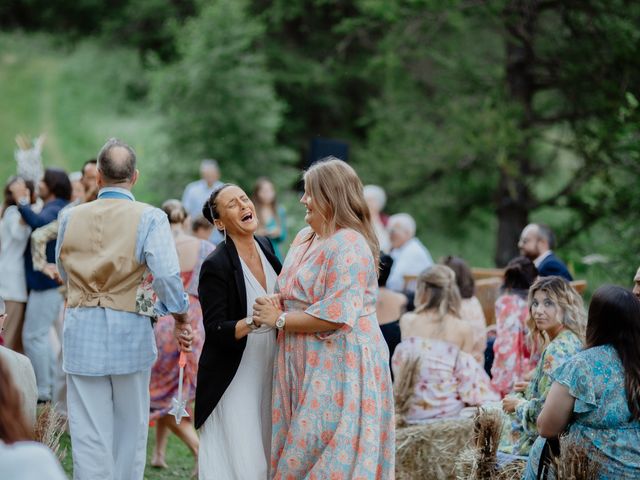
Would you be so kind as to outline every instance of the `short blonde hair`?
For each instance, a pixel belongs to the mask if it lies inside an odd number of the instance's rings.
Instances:
[[[528,302],[529,315],[527,324],[532,338],[538,347],[549,341],[547,334],[541,330],[537,328],[531,312],[532,304],[535,293],[541,291],[547,294],[563,311],[562,325],[577,335],[583,344],[585,341],[587,318],[583,300],[579,293],[564,278],[557,276],[539,277],[529,289]]]
[[[357,231],[364,236],[371,250],[374,260],[374,265],[378,266],[380,251],[378,240],[371,223],[369,209],[363,196],[363,185],[354,169],[345,162],[334,157],[328,157],[311,166],[304,174],[305,185],[309,191],[317,207],[318,212],[324,221],[322,235],[330,234],[341,228],[349,228]]]

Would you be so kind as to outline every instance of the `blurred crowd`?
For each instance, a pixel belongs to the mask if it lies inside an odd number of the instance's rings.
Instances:
[[[366,185],[363,190],[380,247],[379,288],[376,309],[380,328],[389,348],[390,368],[396,381],[406,375],[408,363],[417,362],[409,408],[402,421],[411,424],[464,415],[470,407],[489,406],[501,409],[509,420],[500,441],[501,461],[531,457],[526,474],[535,478],[544,441],[566,430],[603,454],[603,469],[614,479],[640,470],[640,375],[640,354],[636,345],[640,338],[640,302],[631,292],[621,287],[606,286],[596,290],[588,314],[567,266],[556,256],[554,232],[544,224],[529,224],[523,229],[518,246],[521,254],[500,271],[501,283],[488,325],[484,306],[476,295],[474,271],[465,260],[451,254],[435,263],[427,247],[416,237],[417,223],[408,212],[385,214],[386,195],[382,186]],[[33,420],[35,403],[53,403],[63,416],[66,412],[66,381],[62,366],[65,291],[55,264],[60,212],[98,197],[97,161],[89,158],[78,172],[68,173],[56,167],[11,177],[5,185],[0,224],[0,288],[2,331],[0,338],[0,368],[7,369],[11,361],[24,364],[25,354],[33,371],[34,382],[23,381],[1,386],[0,396],[20,388],[27,420],[12,434],[0,428],[5,443],[32,438],[27,431]],[[180,264],[183,284],[190,298],[189,320],[195,333],[194,355],[185,370],[185,392],[190,401],[195,395],[197,360],[204,336],[197,284],[201,262],[226,238],[202,213],[213,191],[222,185],[220,168],[214,159],[201,161],[200,179],[186,186],[181,200],[169,200],[161,206],[168,218]],[[155,328],[158,356],[151,375],[151,416],[158,428],[151,465],[165,468],[167,437],[171,430],[198,456],[198,438],[192,423],[167,421],[176,381],[174,365],[178,357],[172,331],[173,318],[169,315],[159,318]],[[277,257],[282,261],[287,238],[286,210],[278,201],[275,186],[266,176],[256,180],[251,198],[259,220],[257,235],[269,237]],[[640,268],[632,292],[640,296]],[[87,239],[91,234],[91,225],[87,225]],[[615,448],[624,440],[625,448]]]

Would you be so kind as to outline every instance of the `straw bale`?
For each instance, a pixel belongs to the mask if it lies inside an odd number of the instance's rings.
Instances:
[[[62,415],[56,411],[52,404],[46,403],[41,409],[37,417],[34,433],[35,440],[47,446],[58,458],[62,462],[66,456],[66,449],[61,449],[60,439],[66,428],[66,421]]]
[[[473,424],[473,418],[451,418],[437,420],[421,425],[413,425],[396,429],[396,480],[430,480],[452,480],[456,478],[455,463],[458,456],[468,443],[472,436]]]

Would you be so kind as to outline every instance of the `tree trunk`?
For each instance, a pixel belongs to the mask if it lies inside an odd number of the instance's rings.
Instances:
[[[513,0],[508,2],[503,12],[504,25],[506,34],[506,90],[511,101],[518,106],[521,115],[519,125],[522,132],[520,144],[514,147],[509,156],[508,165],[501,168],[500,179],[495,198],[498,221],[498,231],[495,261],[497,266],[503,267],[512,258],[518,254],[517,244],[521,231],[527,223],[531,199],[531,193],[526,181],[533,175],[530,142],[530,130],[533,118],[532,100],[535,90],[533,71],[535,60],[533,45],[535,25],[537,14],[536,8],[537,0]]]

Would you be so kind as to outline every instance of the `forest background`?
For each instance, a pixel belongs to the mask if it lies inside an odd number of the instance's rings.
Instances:
[[[640,247],[640,107],[640,3],[620,0],[214,0],[56,0],[5,0],[0,5],[0,175],[5,179],[14,172],[15,134],[47,134],[43,157],[46,165],[76,170],[112,135],[134,145],[140,158],[141,180],[135,191],[137,198],[157,205],[167,198],[180,197],[186,183],[197,178],[200,159],[217,158],[225,181],[235,181],[250,190],[257,176],[268,175],[276,184],[289,212],[291,233],[303,224],[295,188],[308,157],[310,140],[318,137],[339,139],[349,144],[349,159],[365,183],[381,184],[388,193],[387,213],[406,211],[417,219],[419,236],[436,257],[456,253],[478,267],[502,266],[517,253],[518,233],[529,220],[547,223],[557,232],[559,252],[579,278],[588,279],[590,291],[604,282],[631,285]]]

